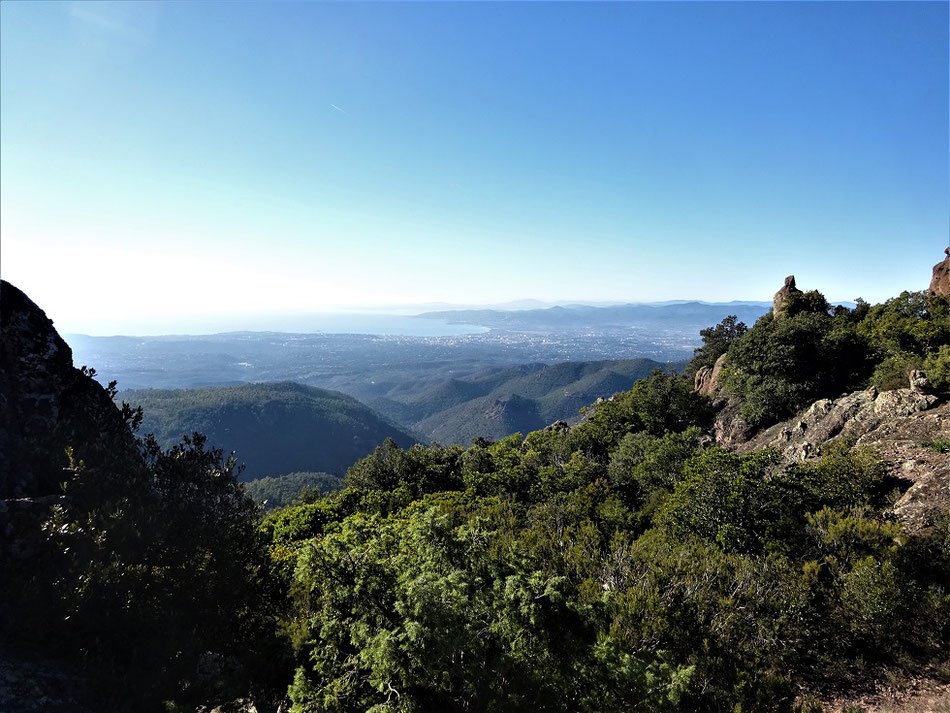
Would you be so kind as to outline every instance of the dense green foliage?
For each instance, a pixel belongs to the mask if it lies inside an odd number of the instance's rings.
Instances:
[[[409,446],[414,440],[358,401],[341,393],[287,382],[199,389],[125,391],[120,397],[143,408],[145,415],[141,431],[154,434],[162,447],[170,447],[186,434],[202,432],[210,444],[227,452],[232,451],[245,467],[245,477],[254,477],[299,472],[326,472],[342,474],[351,463],[369,453],[387,437]]]
[[[702,331],[703,342],[688,370],[692,373],[716,358],[712,355],[727,354],[722,380],[726,392],[741,397],[743,418],[756,428],[786,418],[818,398],[836,397],[847,391],[873,385],[881,389],[906,388],[910,369],[923,368],[937,390],[950,393],[950,306],[944,301],[926,299],[926,293],[903,292],[900,296],[872,307],[860,300],[854,311],[843,307],[832,308],[818,291],[790,294],[779,317],[768,313],[746,332],[730,318],[713,329]]]
[[[289,597],[280,621],[299,661],[290,694],[296,711],[561,710],[791,711],[802,707],[801,689],[844,684],[881,666],[901,667],[939,656],[948,643],[950,608],[946,524],[912,536],[885,513],[892,486],[875,454],[839,443],[810,463],[786,464],[773,451],[739,455],[707,445],[712,404],[692,390],[689,378],[659,372],[589,409],[584,422],[569,429],[550,429],[457,447],[401,448],[389,441],[348,470],[345,490],[321,500],[281,510],[265,519],[261,531],[271,543],[272,571]],[[725,386],[742,399],[743,415],[756,426],[776,420],[820,396],[831,396],[872,383],[888,388],[881,376],[887,364],[909,353],[938,389],[945,389],[950,330],[945,308],[908,293],[881,306],[832,309],[818,292],[792,294],[780,318],[764,317],[750,329],[733,319],[703,332],[704,342],[688,374],[726,354]]]
[[[270,510],[286,506],[298,499],[311,500],[339,489],[343,482],[342,477],[327,473],[299,472],[273,477],[263,477],[244,483],[245,492],[256,502],[261,504],[264,509]]]
[[[700,330],[700,336],[703,342],[702,346],[695,350],[694,357],[689,363],[687,373],[692,376],[702,367],[712,367],[720,356],[726,353],[731,345],[748,331],[747,325],[739,321],[735,315],[730,315],[715,326]]]
[[[580,409],[603,397],[629,389],[635,381],[666,365],[649,359],[605,361],[577,361],[552,364],[526,364],[511,368],[487,369],[459,378],[421,380],[398,385],[381,396],[368,399],[367,403],[384,414],[435,442],[468,445],[475,437],[502,438],[514,432],[528,432],[545,426],[557,420],[577,421]]]
[[[877,664],[901,665],[938,654],[948,642],[948,562],[941,533],[912,537],[884,513],[889,486],[875,454],[839,444],[809,464],[785,465],[770,451],[742,456],[702,444],[709,403],[691,392],[685,378],[658,373],[589,412],[587,421],[569,430],[548,430],[460,447],[400,448],[389,441],[350,469],[342,492],[268,515],[260,529],[270,544],[272,571],[289,597],[281,624],[298,655],[291,695],[295,711],[462,711],[795,710],[799,687],[841,683]]]
[[[230,697],[247,691],[247,670],[255,670],[254,689],[265,699],[274,692],[285,650],[273,633],[271,601],[268,596],[265,544],[257,532],[258,510],[238,482],[234,460],[226,460],[220,450],[205,448],[205,438],[197,433],[165,451],[152,437],[134,441],[129,434],[102,432],[97,438],[69,445],[61,457],[61,487],[62,493],[39,523],[41,528],[28,543],[30,559],[8,562],[7,605],[16,609],[18,619],[4,623],[14,636],[51,649],[68,660],[80,662],[104,686],[98,697],[107,709],[158,710],[163,699],[197,703]],[[122,410],[131,429],[139,422],[141,414],[127,407]]]

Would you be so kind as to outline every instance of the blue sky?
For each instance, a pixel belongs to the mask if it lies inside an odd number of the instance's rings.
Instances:
[[[948,3],[520,3],[413,4],[4,2],[0,11],[0,273],[29,293],[66,330],[94,319],[143,320],[189,313],[291,312],[410,302],[490,303],[529,297],[550,300],[769,299],[788,273],[833,299],[883,299],[906,289],[923,289],[948,240]]]

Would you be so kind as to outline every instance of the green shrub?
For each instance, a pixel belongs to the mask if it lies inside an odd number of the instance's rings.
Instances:
[[[633,504],[640,504],[652,493],[658,490],[671,492],[682,478],[685,462],[698,453],[701,431],[696,427],[691,427],[680,433],[668,433],[659,438],[643,432],[626,434],[612,454],[608,468],[608,477],[612,486]]]
[[[742,456],[716,448],[708,450],[686,463],[684,477],[665,504],[658,516],[658,523],[680,541],[697,538],[705,542],[714,543],[728,552],[746,552],[758,549],[771,519],[767,492],[769,486],[766,477],[779,461],[776,453],[768,451]]]
[[[909,374],[911,370],[921,368],[924,362],[923,358],[918,355],[906,352],[902,352],[890,356],[881,361],[875,368],[870,382],[880,390],[891,390],[909,387]]]
[[[922,367],[931,384],[937,391],[945,394],[950,393],[950,345],[940,345],[938,350],[930,354],[924,359]]]
[[[763,427],[792,415],[820,397],[834,398],[847,391],[862,388],[870,383],[883,390],[906,387],[908,372],[913,368],[929,368],[933,374],[931,381],[939,391],[950,391],[950,307],[928,301],[924,292],[907,292],[882,304],[871,307],[861,301],[853,311],[839,306],[831,311],[820,292],[792,293],[780,317],[765,315],[749,330],[731,341],[722,377],[725,390],[741,398],[741,415],[752,427]]]
[[[707,328],[700,331],[700,336],[704,345],[694,351],[694,356],[687,367],[686,374],[691,378],[701,367],[712,367],[720,356],[728,351],[729,347],[748,331],[748,327],[734,315],[729,315],[714,327]]]
[[[52,551],[45,565],[55,576],[48,585],[58,598],[54,609],[45,614],[54,622],[57,649],[83,658],[88,667],[120,682],[116,692],[126,700],[146,704],[160,699],[196,703],[217,695],[243,695],[248,681],[227,678],[194,679],[201,657],[233,657],[247,666],[260,668],[254,681],[268,680],[271,663],[281,660],[280,646],[271,632],[272,602],[254,573],[267,561],[262,542],[255,533],[257,508],[239,485],[233,460],[225,460],[220,450],[205,448],[205,439],[198,433],[169,450],[162,450],[151,436],[144,440],[137,460],[123,457],[98,461],[95,468],[75,458],[65,486],[70,497],[53,509],[44,527]]]
[[[265,477],[245,482],[244,487],[245,491],[255,502],[259,502],[267,511],[283,507],[300,498],[312,501],[324,494],[338,490],[342,485],[342,477],[327,473],[300,472],[274,477]]]
[[[950,453],[950,439],[936,439],[926,444],[929,449],[937,453]]]
[[[768,313],[730,347],[722,378],[725,389],[743,398],[742,415],[753,426],[764,426],[791,415],[815,399],[824,396],[834,396],[860,385],[869,371],[866,345],[861,337],[850,328],[846,319],[833,317],[828,314],[823,298],[808,295],[789,299],[789,308],[783,316],[774,318]]]

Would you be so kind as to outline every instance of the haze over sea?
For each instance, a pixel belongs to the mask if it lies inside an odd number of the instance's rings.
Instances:
[[[463,324],[451,324],[444,320],[394,314],[342,312],[336,313],[209,315],[193,315],[185,317],[155,317],[140,322],[133,328],[125,320],[83,320],[72,325],[65,321],[62,326],[66,333],[99,336],[127,335],[134,336],[179,335],[202,335],[243,331],[300,333],[361,334],[387,336],[442,337],[489,332],[487,327]]]

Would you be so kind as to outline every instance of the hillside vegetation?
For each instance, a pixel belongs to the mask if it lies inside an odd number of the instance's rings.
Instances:
[[[950,629],[950,517],[934,514],[925,528],[906,529],[888,509],[904,485],[887,474],[876,451],[842,442],[824,444],[820,458],[789,462],[773,449],[740,455],[715,446],[707,435],[720,405],[693,390],[692,378],[658,372],[592,409],[581,424],[459,446],[402,449],[389,442],[348,470],[343,492],[271,514],[260,529],[270,546],[273,573],[289,597],[282,618],[296,653],[297,668],[290,694],[296,711],[398,710],[691,711],[800,711],[821,709],[809,691],[842,690],[885,670],[910,672],[928,663],[946,666]],[[733,320],[706,331],[690,374],[726,355],[722,392],[754,427],[778,420],[814,399],[873,384],[883,389],[905,385],[887,375],[920,365],[946,399],[945,362],[950,336],[947,305],[910,292],[882,305],[832,309],[818,292],[794,296],[749,329]]]
[[[780,313],[763,315],[748,332],[724,323],[704,333],[705,344],[689,371],[693,372],[725,353],[721,382],[725,392],[741,399],[741,416],[755,428],[770,424],[791,415],[813,401],[871,385],[884,390],[907,386],[910,369],[922,369],[938,392],[950,390],[950,308],[945,300],[929,300],[924,292],[907,292],[874,307],[862,301],[852,310],[830,306],[820,292],[795,292],[788,296]]]
[[[657,369],[682,368],[683,364],[669,365],[647,359],[542,364],[527,364],[512,368],[485,369],[463,378],[440,378],[402,383],[366,403],[429,440],[444,444],[469,444],[475,437],[500,438],[514,432],[526,432],[543,427],[557,420],[575,423],[581,419],[580,409],[617,392],[629,389],[633,382]]]
[[[124,391],[119,398],[143,409],[144,418],[140,431],[154,434],[159,444],[167,448],[194,432],[203,433],[212,447],[234,452],[238,461],[246,466],[242,477],[273,476],[302,471],[343,473],[353,461],[369,453],[387,437],[407,447],[416,440],[355,399],[341,393],[288,382],[278,382],[202,389]]]
[[[704,445],[701,432],[709,407],[674,377],[654,376],[596,410],[586,422],[567,431],[541,431],[471,446],[400,449],[389,443],[349,470],[346,490],[320,501],[279,511],[265,520],[261,532],[271,544],[272,570],[289,597],[282,617],[296,651],[297,669],[290,695],[297,711],[397,710],[690,711],[734,710],[771,711],[813,710],[802,693],[869,677],[881,666],[913,667],[944,659],[950,606],[946,588],[950,565],[946,518],[926,532],[910,533],[886,513],[891,484],[874,452],[838,445],[813,462],[789,465],[769,451],[742,456]]]
[[[244,483],[244,490],[256,503],[260,503],[265,510],[272,510],[289,505],[299,498],[315,499],[340,489],[343,484],[343,477],[327,473],[299,472],[273,477],[268,476],[252,480]]]

